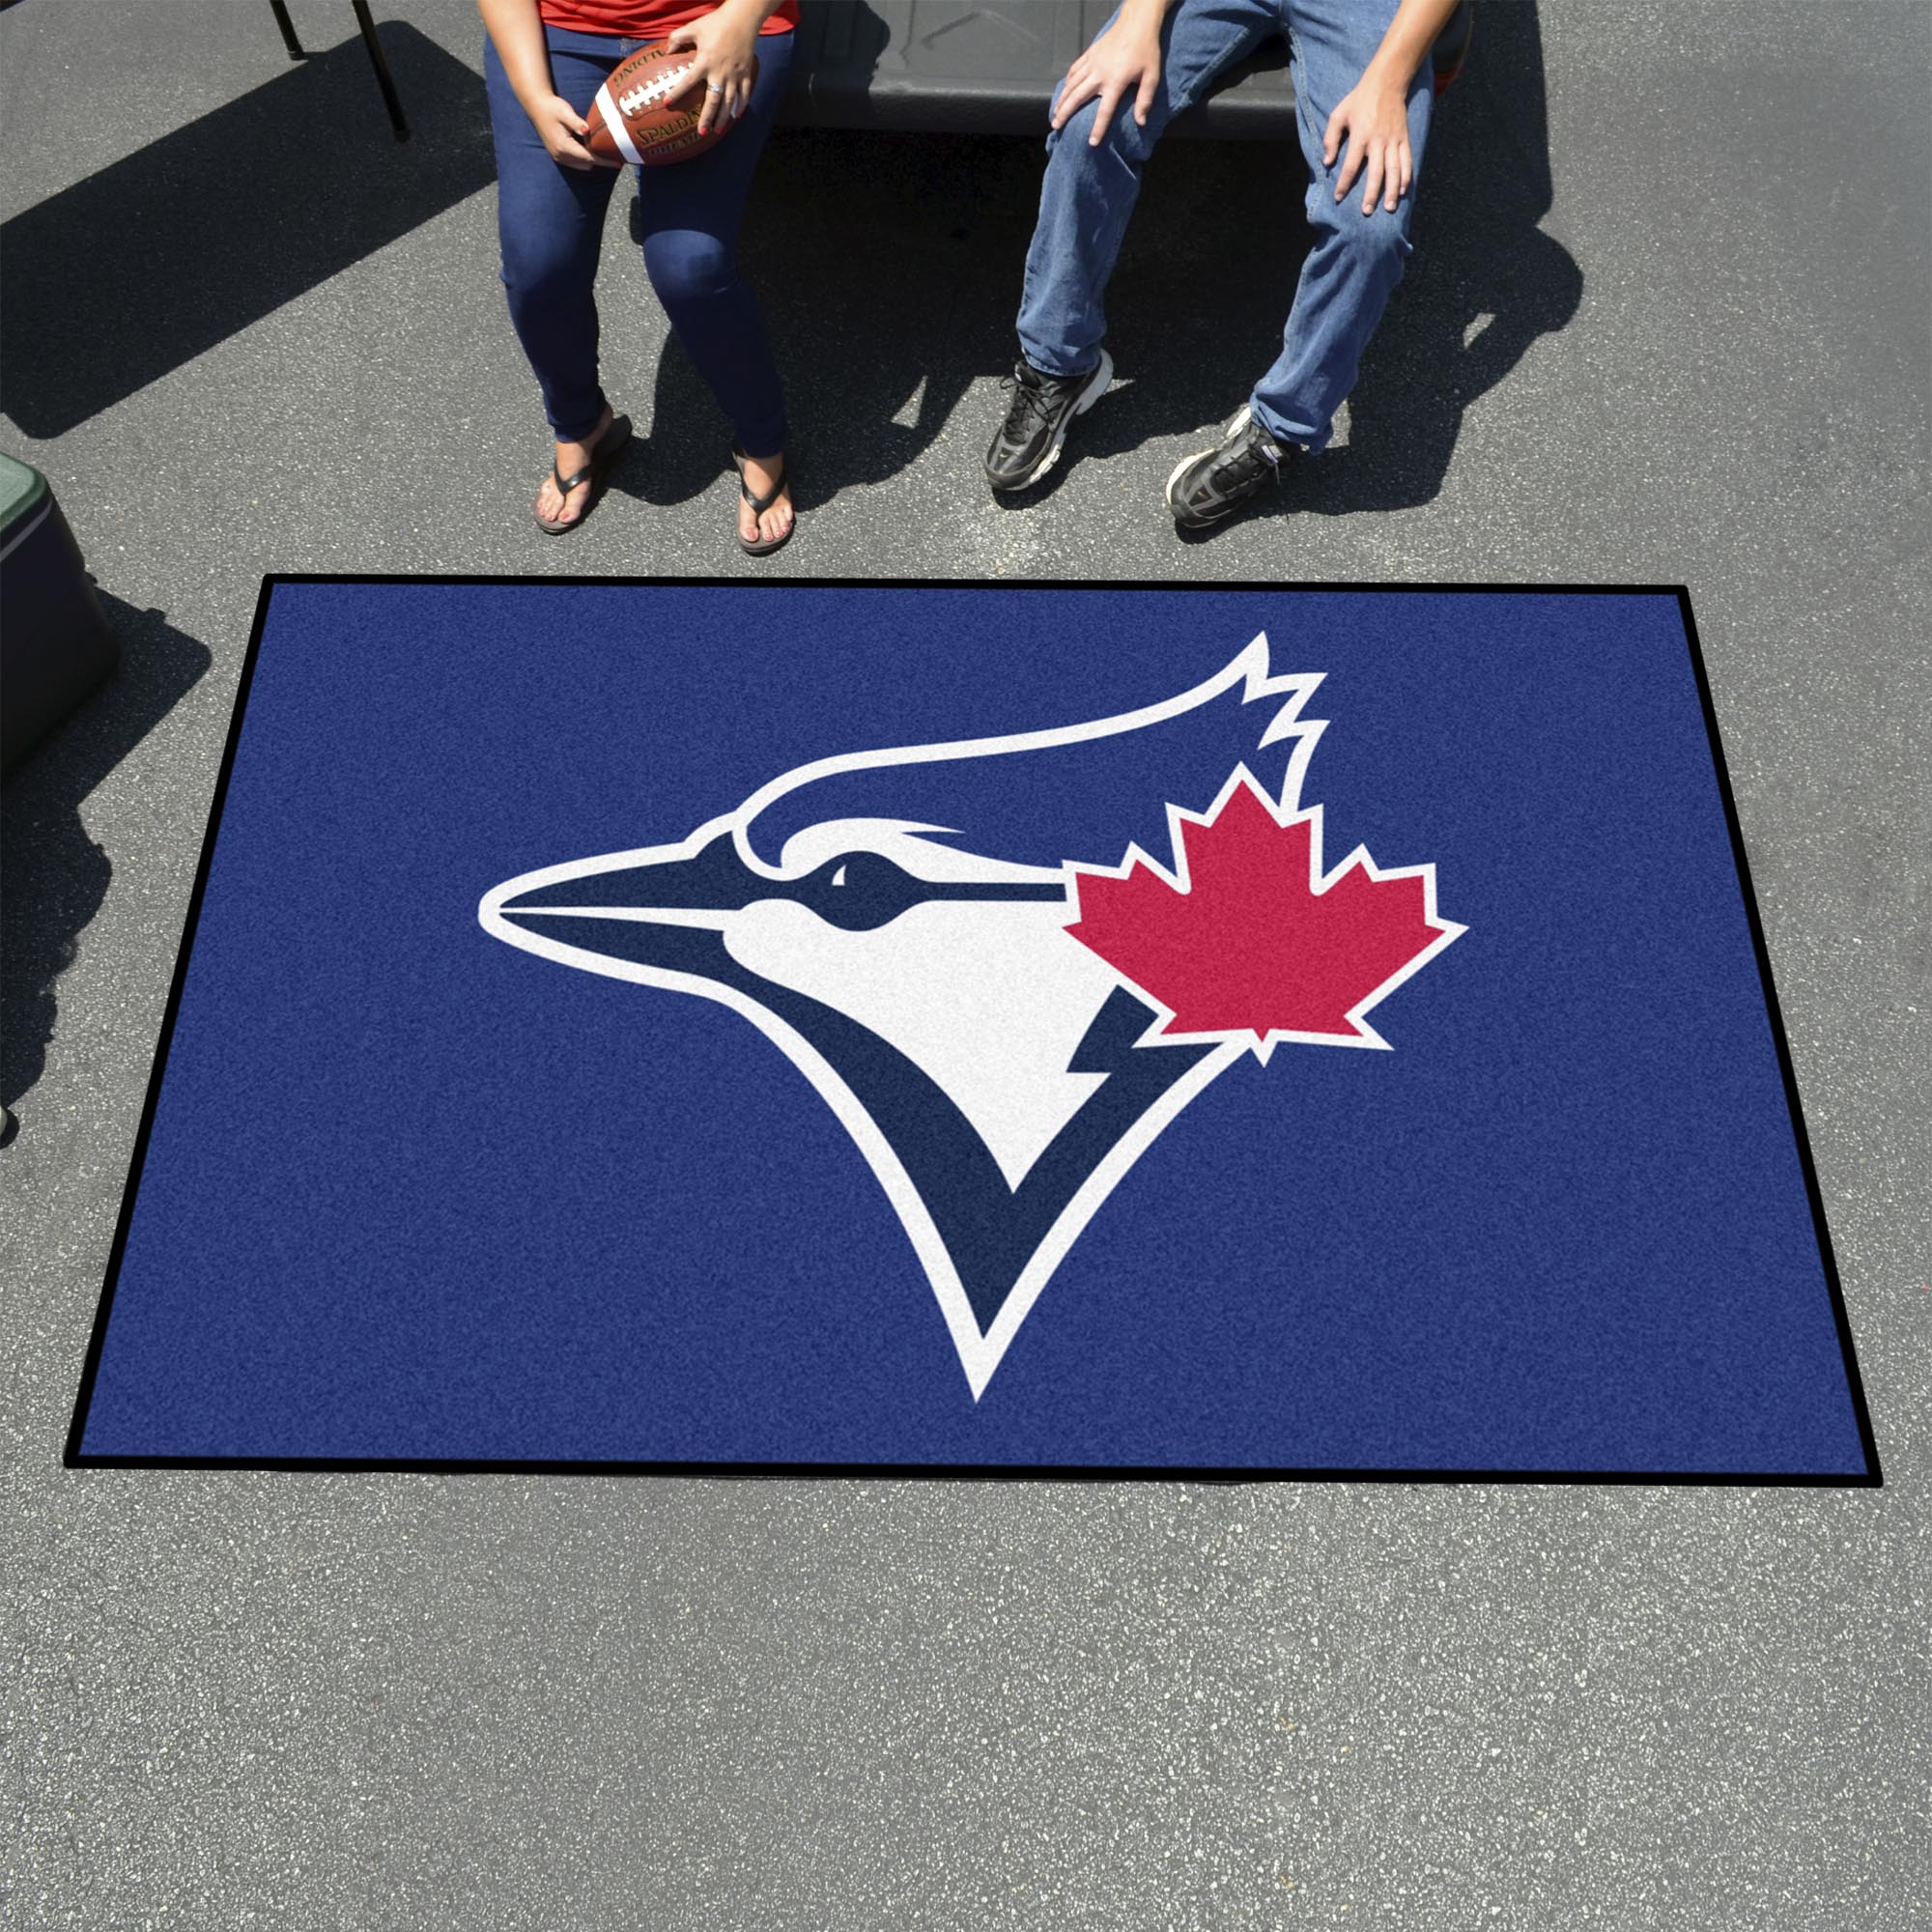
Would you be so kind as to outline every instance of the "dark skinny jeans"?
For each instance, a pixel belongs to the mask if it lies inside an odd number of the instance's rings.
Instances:
[[[782,391],[755,300],[738,270],[736,239],[753,174],[789,78],[793,35],[761,35],[756,49],[760,69],[750,108],[718,146],[681,164],[639,170],[643,253],[648,276],[685,351],[712,389],[748,455],[776,456],[786,445]],[[599,321],[593,288],[606,214],[619,169],[570,170],[554,161],[511,89],[495,46],[486,38],[485,73],[498,171],[501,270],[515,330],[540,385],[546,415],[558,441],[583,440],[596,429],[607,400],[599,379]],[[645,42],[547,28],[554,89],[582,114],[611,70]]]

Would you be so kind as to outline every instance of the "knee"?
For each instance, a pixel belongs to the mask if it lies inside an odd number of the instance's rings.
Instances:
[[[1378,205],[1369,215],[1361,213],[1359,181],[1341,204],[1332,202],[1332,190],[1318,186],[1317,193],[1327,203],[1324,209],[1311,211],[1330,233],[1350,272],[1391,282],[1400,278],[1413,246],[1408,239],[1409,204],[1407,197],[1393,213]]]
[[[540,301],[572,296],[588,286],[594,272],[594,258],[586,260],[559,237],[541,234],[502,237],[500,277],[514,301]]]
[[[647,273],[659,298],[668,306],[678,302],[698,300],[721,294],[730,285],[736,272],[733,250],[719,237],[696,230],[674,229],[652,232],[643,243]]]
[[[1102,139],[1096,146],[1092,139],[1098,117],[1098,102],[1096,99],[1081,105],[1061,128],[1048,134],[1050,164],[1065,168],[1090,168],[1104,160],[1123,161],[1137,168],[1149,158],[1152,145],[1151,135],[1134,120],[1131,99],[1119,103]]]

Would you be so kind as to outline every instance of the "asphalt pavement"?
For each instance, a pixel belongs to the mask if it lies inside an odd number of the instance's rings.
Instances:
[[[1041,159],[1031,141],[781,131],[764,163],[746,238],[791,394],[800,531],[776,559],[738,554],[724,425],[663,326],[616,207],[604,266],[607,382],[644,438],[584,530],[552,541],[527,513],[550,452],[495,276],[494,186],[470,0],[391,0],[377,10],[415,138],[393,142],[347,6],[295,0],[314,60],[296,68],[253,0],[27,0],[0,14],[0,384],[5,448],[49,474],[122,638],[125,670],[5,787],[4,1094],[20,1126],[0,1156],[1,1917],[23,1927],[1216,1928],[1231,1924],[1902,1932],[1932,1920],[1925,1813],[1932,1774],[1932,809],[1928,400],[1932,400],[1932,10],[1920,0],[1483,3],[1469,71],[1444,102],[1418,202],[1416,259],[1364,366],[1337,449],[1206,541],[1175,537],[1160,485],[1270,357],[1303,245],[1297,156],[1286,146],[1179,142],[1158,156],[1110,298],[1117,383],[1039,492],[995,502],[981,481]],[[266,571],[790,575],[1680,583],[1692,594],[1886,1476],[1884,1490],[1021,1486],[63,1471],[60,1463],[261,574]]]

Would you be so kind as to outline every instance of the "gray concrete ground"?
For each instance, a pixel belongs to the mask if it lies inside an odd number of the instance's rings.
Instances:
[[[234,0],[29,0],[0,15],[6,446],[48,471],[124,632],[127,671],[6,788],[6,1091],[21,1129],[5,1152],[0,1502],[6,1786],[0,1917],[21,1927],[1497,1927],[1897,1928],[1930,1923],[1932,1358],[1932,790],[1926,783],[1931,12],[1917,0],[1562,6],[1485,0],[1471,72],[1448,103],[1425,185],[1418,261],[1357,387],[1347,443],[1288,505],[1194,545],[1172,536],[1159,484],[1197,428],[1236,405],[1279,325],[1299,234],[1293,158],[1265,146],[1161,155],[1114,298],[1120,383],[1052,488],[1014,509],[979,485],[1039,159],[1028,144],[790,135],[774,144],[749,237],[792,384],[803,523],[780,573],[1689,582],[1701,624],[1888,1479],[1882,1492],[1300,1487],[1215,1490],[66,1473],[58,1466],[259,578],[263,571],[737,572],[723,432],[620,245],[607,264],[611,384],[650,438],[588,529],[553,544],[526,514],[547,454],[493,275],[493,202],[469,0],[391,0],[379,11],[419,137],[392,145],[345,6],[297,0],[317,63],[290,70],[265,7]]]

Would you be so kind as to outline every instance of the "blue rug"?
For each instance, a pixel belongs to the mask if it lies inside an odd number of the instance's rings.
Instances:
[[[68,1454],[71,1463],[1876,1483],[1879,1473],[1696,649],[1679,593],[271,579],[259,616]]]

